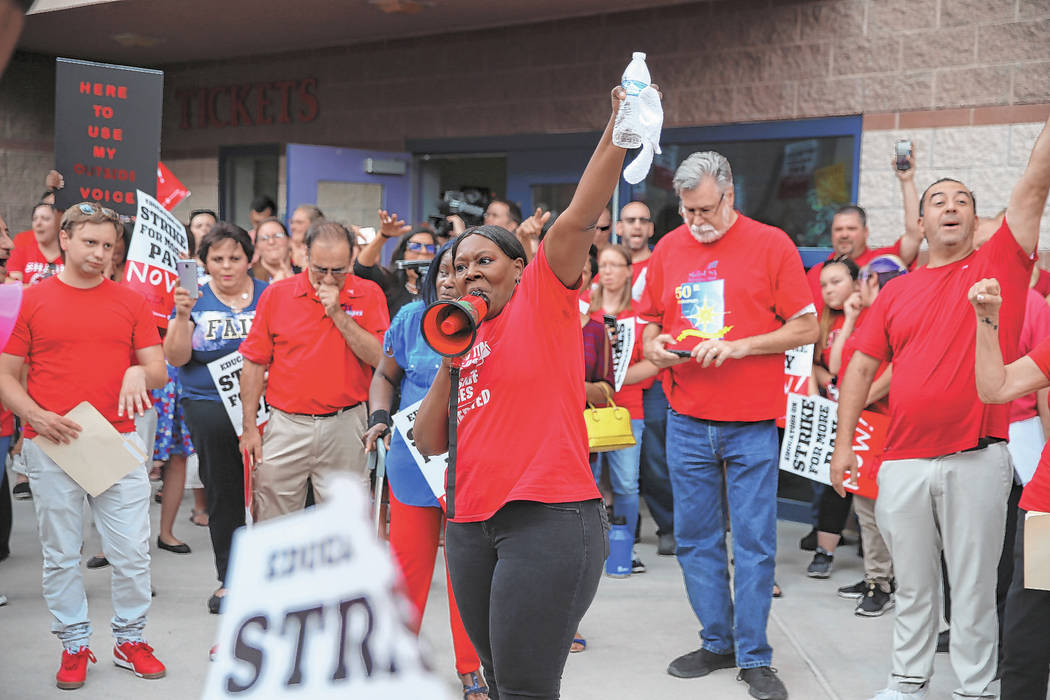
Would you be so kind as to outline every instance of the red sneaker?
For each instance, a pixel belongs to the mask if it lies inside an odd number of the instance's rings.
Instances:
[[[149,679],[162,678],[166,673],[165,667],[153,654],[153,648],[143,641],[137,642],[126,642],[114,647],[114,665],[130,670],[138,677]]]
[[[60,670],[56,673],[56,684],[59,689],[77,689],[84,686],[88,661],[96,664],[96,658],[87,646],[83,646],[77,653],[72,653],[67,650],[63,651]]]

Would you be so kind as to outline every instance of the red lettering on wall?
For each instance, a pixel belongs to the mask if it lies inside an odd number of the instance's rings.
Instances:
[[[290,90],[295,87],[297,81],[278,81],[273,85],[281,91],[279,103],[281,108],[281,112],[278,121],[283,124],[287,124],[291,122],[290,111]]]
[[[319,105],[317,97],[313,92],[317,85],[317,80],[314,78],[307,78],[301,81],[298,91],[300,104],[299,115],[299,121],[304,122],[311,122],[318,116],[319,110]]]
[[[244,102],[244,100],[252,89],[252,85],[239,85],[230,87],[231,103],[231,115],[230,126],[238,126],[239,124],[252,125],[253,120]]]
[[[268,108],[271,103],[269,96],[270,83],[256,83],[252,86],[256,93],[256,110],[255,125],[268,125],[273,123],[273,119],[268,112]]]
[[[221,94],[226,94],[226,87],[213,87],[208,90],[207,104],[208,126],[212,128],[217,127],[224,127],[229,125],[229,121],[220,121],[217,114],[217,97]]]

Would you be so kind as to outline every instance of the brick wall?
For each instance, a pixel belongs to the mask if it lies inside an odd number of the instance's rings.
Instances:
[[[605,123],[608,88],[617,81],[631,50],[646,50],[654,79],[664,87],[667,127],[861,113],[877,116],[868,127],[878,131],[903,127],[913,114],[969,115],[959,128],[968,128],[978,110],[998,110],[997,123],[1036,121],[1011,111],[1050,102],[1050,3],[1046,0],[835,0],[800,2],[777,0],[720,0],[514,27],[210,63],[166,66],[162,156],[167,162],[213,160],[220,145],[294,142],[402,150],[407,139],[595,130]],[[53,115],[53,73],[40,58],[20,57],[0,83],[0,209],[16,221],[28,220],[30,200],[48,166]],[[320,112],[313,122],[182,130],[176,91],[316,77]],[[203,202],[215,201],[213,174],[193,165],[189,183]]]

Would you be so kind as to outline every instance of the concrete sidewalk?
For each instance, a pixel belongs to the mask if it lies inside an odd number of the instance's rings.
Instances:
[[[656,556],[653,524],[646,520],[639,552],[649,571],[623,580],[604,578],[581,630],[589,642],[586,652],[569,655],[561,695],[570,700],[621,698],[703,698],[747,700],[747,689],[732,670],[719,671],[704,679],[682,680],[667,675],[666,667],[674,657],[699,647],[698,624],[686,598],[680,570],[674,557]],[[839,550],[831,580],[819,581],[804,577],[811,555],[798,549],[798,540],[809,528],[795,523],[780,522],[777,576],[785,597],[774,601],[768,632],[774,651],[774,663],[794,700],[865,700],[884,686],[888,672],[892,613],[872,619],[853,616],[853,602],[837,598],[835,588],[862,579],[862,563],[853,546]],[[153,681],[141,680],[111,664],[109,569],[83,571],[94,627],[92,648],[100,663],[90,666],[86,685],[75,693],[81,699],[198,698],[209,666],[207,655],[216,631],[218,616],[209,615],[204,604],[216,585],[208,531],[187,522],[192,501],[186,496],[174,532],[194,549],[191,555],[177,555],[156,549],[154,534],[153,583],[156,594],[146,635],[169,670],[166,678]],[[0,608],[0,698],[70,697],[53,685],[60,658],[60,645],[49,632],[50,618],[40,594],[41,556],[31,501],[15,501],[11,558],[0,564],[0,593],[8,595],[9,605]],[[451,648],[443,566],[439,559],[422,633],[432,666],[448,683],[450,697],[460,697]],[[946,655],[938,655],[930,698],[949,697],[956,682]],[[97,534],[88,523],[84,560],[99,550]],[[153,504],[152,515],[155,534],[160,506]]]

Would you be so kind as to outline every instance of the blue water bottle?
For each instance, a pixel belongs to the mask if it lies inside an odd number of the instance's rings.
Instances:
[[[632,572],[632,556],[634,539],[633,534],[628,527],[624,516],[614,516],[611,520],[611,526],[609,532],[609,554],[606,564],[606,575],[615,578],[627,578]]]

